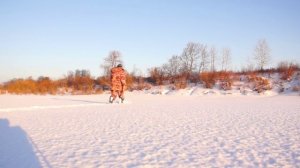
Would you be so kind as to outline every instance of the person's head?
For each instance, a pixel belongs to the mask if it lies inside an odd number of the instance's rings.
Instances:
[[[122,67],[122,64],[118,64],[117,67]]]

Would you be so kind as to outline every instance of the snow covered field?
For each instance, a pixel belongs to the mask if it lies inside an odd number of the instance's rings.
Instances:
[[[37,167],[52,167],[56,168],[71,167],[300,167],[300,96],[256,96],[218,95],[196,96],[172,95],[155,95],[139,93],[128,93],[126,104],[107,104],[108,95],[70,96],[26,96],[0,95],[0,168]]]

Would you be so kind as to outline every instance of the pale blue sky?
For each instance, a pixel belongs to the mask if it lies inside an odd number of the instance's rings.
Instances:
[[[146,73],[148,68],[155,66],[159,66],[164,63],[174,54],[180,54],[188,42],[192,41],[214,46],[220,51],[225,47],[230,48],[232,52],[232,67],[238,69],[246,63],[248,57],[252,57],[254,47],[259,39],[266,39],[272,51],[272,64],[276,65],[279,60],[292,60],[300,62],[300,0],[180,0],[111,0],[107,1],[95,0],[81,0],[0,0],[0,82],[15,78],[32,76],[35,78],[42,75],[56,79],[61,77],[69,71],[79,69],[88,69],[94,77],[101,75],[100,65],[111,50],[118,50],[122,53],[126,68],[130,71],[134,65]]]

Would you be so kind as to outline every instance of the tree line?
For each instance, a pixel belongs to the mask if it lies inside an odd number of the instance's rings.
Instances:
[[[148,69],[148,76],[142,76],[137,69],[133,69],[132,72],[128,72],[127,79],[128,90],[137,90],[148,89],[155,85],[173,85],[175,89],[181,89],[186,87],[190,83],[200,83],[207,88],[212,88],[218,80],[221,84],[221,88],[226,90],[231,88],[234,76],[238,74],[252,74],[260,72],[262,73],[281,72],[283,80],[289,80],[295,71],[299,70],[299,65],[295,63],[286,61],[280,62],[276,68],[265,68],[271,60],[271,51],[266,40],[263,39],[258,41],[254,49],[253,59],[256,66],[250,64],[245,67],[239,72],[234,72],[230,70],[231,60],[231,52],[230,48],[224,48],[219,51],[213,46],[209,46],[205,44],[190,42],[184,47],[181,54],[172,55],[167,62],[161,66]],[[113,50],[104,58],[100,67],[103,71],[102,75],[96,78],[92,76],[88,70],[79,70],[71,71],[61,79],[53,80],[49,77],[42,76],[35,80],[31,77],[24,79],[13,79],[0,85],[0,93],[31,94],[98,94],[110,89],[110,69],[123,63],[121,51]],[[251,79],[255,79],[261,82],[267,83],[259,78],[251,76]]]
[[[188,83],[192,82],[196,83],[202,81],[207,78],[212,78],[222,74],[227,76],[231,69],[231,52],[230,48],[224,48],[219,51],[213,46],[209,46],[205,44],[191,42],[186,45],[181,54],[177,55],[173,55],[166,63],[159,67],[154,67],[149,70],[150,76],[154,81],[155,83],[160,85],[164,83],[173,83],[184,86]],[[271,58],[270,49],[265,39],[261,39],[263,40],[259,40],[254,50],[253,60],[255,60],[257,66],[255,70],[253,65],[244,68],[244,71],[251,71],[258,70],[263,71],[270,61]]]

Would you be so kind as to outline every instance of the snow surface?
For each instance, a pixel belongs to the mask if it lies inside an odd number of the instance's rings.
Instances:
[[[127,102],[123,104],[107,104],[108,94],[83,96],[39,96],[29,95],[25,96],[7,95],[0,95],[0,168],[37,167],[52,167],[56,168],[71,167],[300,167],[300,96],[260,96],[222,95],[190,96],[190,92],[196,93],[200,90],[194,90],[184,94],[155,95],[138,92],[127,93]]]

